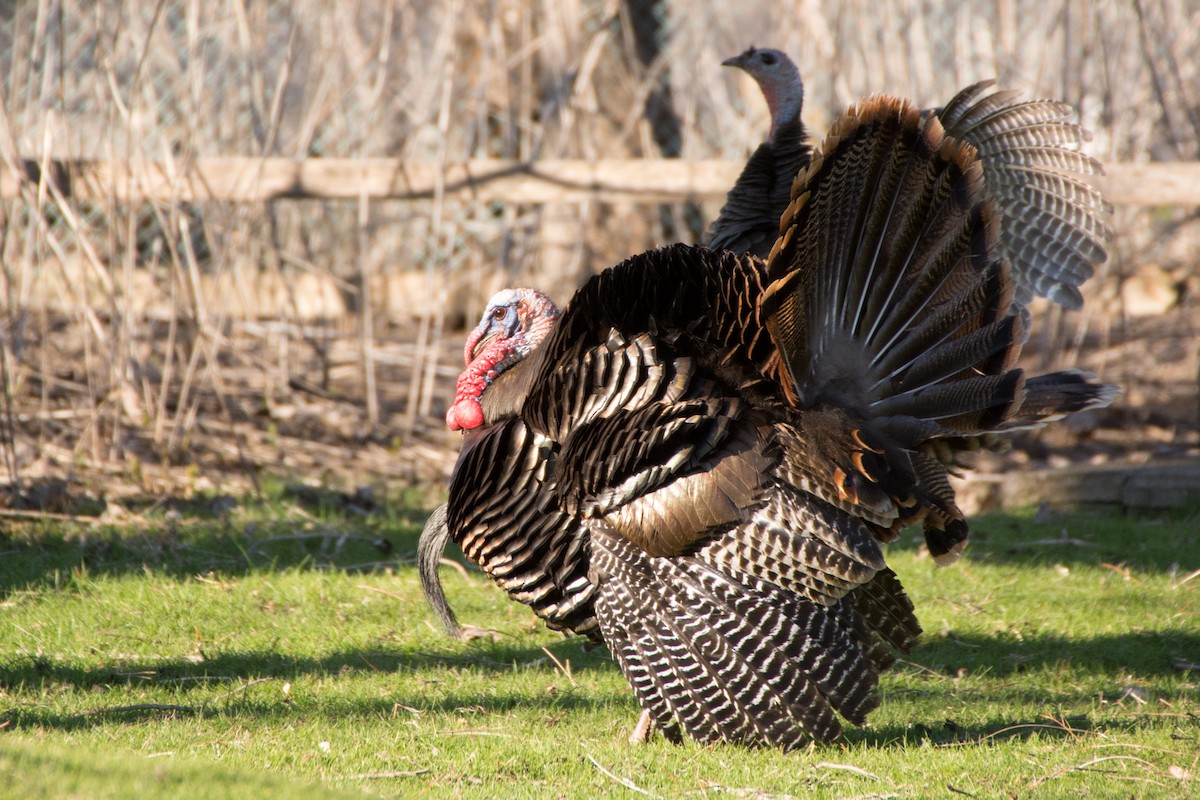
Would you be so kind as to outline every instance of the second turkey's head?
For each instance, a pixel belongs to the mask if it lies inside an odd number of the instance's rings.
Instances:
[[[777,49],[751,47],[742,53],[723,61],[721,65],[739,68],[754,78],[763,93],[771,113],[772,125],[767,141],[772,141],[778,128],[799,118],[803,102],[803,85],[797,65],[784,53]]]
[[[446,415],[447,426],[452,430],[468,430],[480,427],[486,422],[480,401],[484,392],[499,375],[528,356],[550,333],[560,312],[547,296],[533,289],[504,289],[492,297],[479,323],[468,337],[464,349],[465,369],[458,378],[454,403]]]

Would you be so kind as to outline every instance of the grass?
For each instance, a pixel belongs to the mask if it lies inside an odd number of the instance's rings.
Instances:
[[[144,510],[111,527],[38,522],[0,534],[0,776],[0,796],[96,797],[583,796],[846,797],[1176,797],[1196,791],[1200,765],[1200,703],[1195,670],[1200,659],[1200,575],[1200,517],[1195,512],[1162,518],[989,516],[976,520],[969,556],[952,568],[936,569],[907,534],[888,556],[913,596],[927,631],[923,644],[883,680],[884,701],[865,728],[850,729],[842,741],[789,754],[740,747],[625,743],[638,709],[608,654],[548,633],[480,576],[443,573],[462,620],[501,632],[497,642],[453,643],[431,628],[411,562],[422,514],[396,505],[364,511],[335,493],[289,493],[276,486],[267,502],[211,498]]]

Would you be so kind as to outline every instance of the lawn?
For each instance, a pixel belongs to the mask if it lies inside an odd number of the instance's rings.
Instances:
[[[498,631],[496,639],[460,644],[438,633],[424,605],[412,560],[423,514],[398,497],[387,503],[278,486],[264,500],[215,497],[129,509],[111,524],[40,521],[9,526],[0,536],[0,783],[0,796],[99,797],[601,796],[720,797],[1175,797],[1200,793],[1200,515],[1195,511],[1154,518],[1032,514],[978,518],[967,557],[951,568],[938,568],[918,549],[916,532],[890,547],[889,559],[913,597],[926,630],[922,644],[882,681],[883,703],[865,728],[851,728],[842,741],[785,755],[771,750],[625,742],[639,711],[608,653],[550,633],[478,573],[442,572],[462,621]]]

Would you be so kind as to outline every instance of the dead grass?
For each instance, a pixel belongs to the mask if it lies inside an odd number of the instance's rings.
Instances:
[[[10,172],[57,157],[146,158],[181,166],[198,156],[389,156],[424,159],[578,157],[743,157],[762,136],[765,109],[750,83],[719,68],[720,59],[753,43],[780,46],[797,55],[806,78],[809,127],[820,132],[836,110],[870,91],[893,91],[935,104],[971,80],[993,75],[1032,93],[1066,98],[1097,133],[1093,151],[1103,159],[1193,158],[1200,148],[1196,10],[1185,4],[968,2],[944,8],[902,0],[818,4],[805,2],[575,3],[511,0],[492,3],[252,3],[236,0],[224,8],[183,1],[88,3],[19,2],[0,22],[0,160]],[[591,271],[663,241],[698,238],[713,208],[455,203],[438,196],[426,203],[296,200],[243,203],[81,201],[46,171],[0,205],[0,431],[1,473],[25,505],[54,480],[85,494],[253,487],[262,469],[357,482],[370,473],[401,482],[439,483],[454,443],[439,428],[465,324],[499,285],[532,282],[562,299]],[[1126,208],[1117,217],[1113,257],[1090,288],[1084,315],[1041,315],[1031,363],[1041,368],[1081,365],[1128,387],[1117,410],[1042,446],[1035,459],[1151,457],[1195,448],[1200,243],[1194,213]],[[1147,263],[1161,266],[1159,285],[1176,304],[1154,318],[1131,317],[1123,288]]]

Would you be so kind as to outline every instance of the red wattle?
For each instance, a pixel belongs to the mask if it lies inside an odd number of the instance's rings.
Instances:
[[[470,430],[482,426],[483,422],[483,411],[478,401],[473,396],[458,400],[448,411],[446,417],[447,426],[452,430]]]

